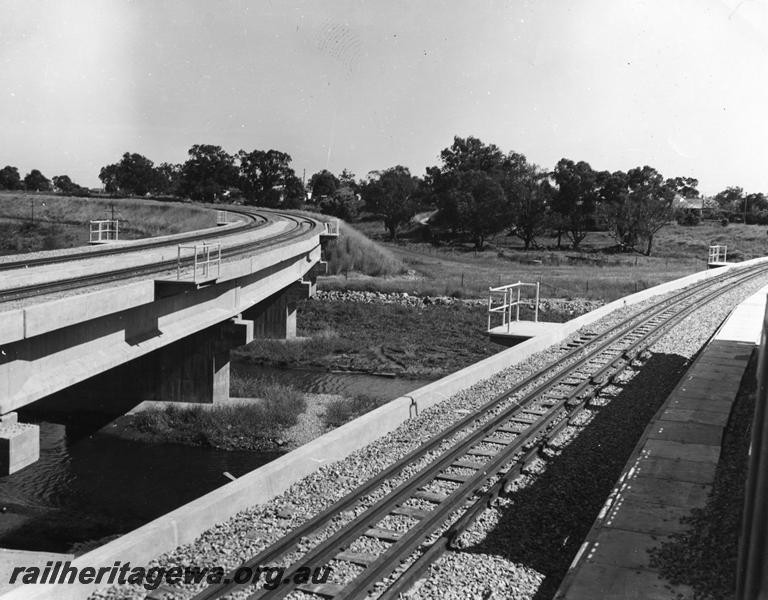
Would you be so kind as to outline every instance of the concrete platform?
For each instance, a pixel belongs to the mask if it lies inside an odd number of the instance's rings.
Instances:
[[[523,321],[514,321],[509,324],[495,327],[487,331],[491,341],[509,346],[519,343],[538,336],[552,333],[562,328],[562,323]]]
[[[768,286],[744,301],[731,314],[696,360],[648,426],[570,568],[555,597],[559,600],[627,599],[678,600],[693,597],[693,590],[687,586],[673,585],[661,578],[656,570],[650,566],[648,551],[658,546],[671,535],[684,529],[679,520],[693,509],[705,505],[719,458],[723,434],[744,373],[752,353],[759,343]]]

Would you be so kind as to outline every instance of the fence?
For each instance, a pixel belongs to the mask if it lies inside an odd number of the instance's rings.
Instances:
[[[337,237],[339,234],[340,225],[339,224],[339,219],[331,221],[324,221],[325,230],[324,235]]]
[[[185,246],[179,245],[177,253],[177,280],[190,279],[195,282],[208,281],[216,279],[220,276],[221,256],[221,244],[217,242],[215,243],[204,243],[199,245],[189,246]],[[191,263],[191,273],[188,272],[188,267],[184,267],[184,263]],[[191,261],[185,254],[191,252]]]
[[[490,331],[492,327],[492,318],[494,314],[500,314],[502,317],[501,327],[506,326],[508,332],[511,325],[513,307],[515,310],[515,321],[520,321],[520,305],[523,303],[527,304],[531,299],[521,299],[521,291],[523,287],[535,287],[534,322],[538,322],[538,315],[540,288],[540,283],[524,283],[519,281],[515,283],[489,289],[488,314],[488,330]],[[494,304],[494,300],[501,300],[501,304]]]
[[[727,245],[715,245],[709,247],[708,264],[719,263],[726,263]]]
[[[104,220],[90,220],[90,231],[89,242],[93,244],[96,243],[102,243],[110,241],[117,241],[119,237],[119,220],[106,219]]]
[[[757,370],[757,393],[755,401],[755,411],[752,426],[748,473],[745,488],[744,510],[739,548],[736,599],[741,600],[755,600],[768,598],[768,516],[768,409],[767,405],[768,399],[768,307],[767,305],[762,328],[762,337],[759,352]]]

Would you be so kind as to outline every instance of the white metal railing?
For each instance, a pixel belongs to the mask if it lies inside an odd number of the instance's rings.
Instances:
[[[119,237],[119,220],[106,219],[104,220],[90,220],[90,230],[89,243],[100,243],[110,241],[117,241]]]
[[[334,236],[338,236],[340,228],[339,219],[331,221],[324,221],[325,229],[325,235]]]
[[[538,322],[538,315],[540,291],[540,285],[538,282],[534,283],[519,282],[489,289],[488,314],[488,330],[491,330],[492,320],[493,314],[500,314],[502,318],[501,326],[505,326],[509,332],[512,321],[512,313],[514,308],[515,316],[515,321],[520,321],[520,305],[529,303],[531,298],[521,298],[521,290],[525,287],[535,287],[534,317],[534,322]],[[500,300],[501,304],[494,303]]]
[[[177,256],[177,280],[190,279],[195,282],[208,281],[218,278],[220,274],[221,256],[221,245],[219,242],[211,243],[203,243],[198,245],[190,246],[179,245]],[[184,267],[183,263],[187,258],[186,252],[190,251],[192,255],[191,274],[188,270],[188,267]]]
[[[228,215],[227,211],[221,210],[217,210],[216,218],[216,222],[217,226],[228,225]]]
[[[727,245],[714,245],[709,247],[708,264],[717,263],[726,263]]]

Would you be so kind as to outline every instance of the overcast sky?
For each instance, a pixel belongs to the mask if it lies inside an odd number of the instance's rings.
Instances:
[[[768,194],[768,0],[675,0],[395,1],[31,0],[0,0],[0,165],[17,165],[22,175],[37,167],[48,177],[67,173],[78,183],[96,187],[100,168],[130,150],[159,162],[183,162],[192,144],[216,144],[230,151],[274,148],[291,154],[296,173],[349,169],[361,177],[371,170],[402,164],[419,176],[457,136],[473,135],[549,169],[562,157],[588,161],[595,169],[623,170],[647,164],[670,176],[696,176],[704,193],[714,193],[731,184]]]

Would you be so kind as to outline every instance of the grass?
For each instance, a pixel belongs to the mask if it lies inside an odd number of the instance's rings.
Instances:
[[[485,334],[487,326],[486,306],[446,305],[408,306],[397,304],[359,303],[339,301],[323,302],[308,300],[299,306],[297,314],[299,339],[286,341],[257,340],[246,346],[233,350],[233,358],[242,362],[281,367],[312,367],[325,370],[344,370],[374,373],[391,373],[404,377],[430,379],[444,376],[498,352],[501,348],[488,340]],[[546,315],[554,320],[564,320],[571,315]],[[524,310],[522,318],[530,318]]]
[[[409,273],[374,279],[349,273],[320,279],[323,289],[350,289],[387,292],[406,292],[418,295],[446,295],[458,297],[487,297],[489,287],[517,281],[541,282],[543,297],[582,297],[609,301],[706,268],[708,245],[723,244],[728,245],[728,255],[730,260],[744,260],[766,254],[768,239],[764,226],[733,224],[724,227],[714,222],[706,222],[698,226],[688,227],[672,224],[661,230],[657,237],[652,256],[606,252],[614,244],[606,232],[590,232],[579,251],[564,249],[557,251],[555,238],[541,237],[539,249],[523,252],[516,238],[502,235],[492,238],[484,251],[477,251],[465,245],[439,246],[417,241],[393,243],[385,240],[380,223],[370,221],[358,224],[365,232],[379,238],[374,241],[388,250],[408,268]]]
[[[113,206],[115,216],[120,222],[120,239],[132,239],[160,236],[206,228],[215,226],[215,213],[196,205],[177,203],[167,203],[143,199],[80,198],[45,194],[14,192],[0,192],[0,254],[7,254],[74,247],[89,244],[89,220],[111,218]]]
[[[383,277],[404,274],[408,270],[401,260],[390,250],[381,244],[374,241],[346,222],[340,220],[340,233],[338,238],[327,245],[324,254],[324,260],[328,261],[328,273],[332,275],[347,275],[354,272],[373,277]],[[335,217],[307,211],[293,211],[321,221],[335,220]]]
[[[359,395],[352,398],[341,398],[331,401],[326,404],[325,411],[322,418],[326,427],[335,428],[340,426],[384,404],[386,401],[376,399],[366,395]]]
[[[169,403],[166,407],[154,408],[136,413],[130,421],[130,428],[149,440],[213,447],[226,450],[264,450],[273,448],[284,430],[296,424],[299,416],[306,408],[304,395],[292,388],[269,382],[260,382],[247,378],[237,382],[232,395],[249,396],[257,393],[262,399],[257,402],[239,405],[179,407]]]

